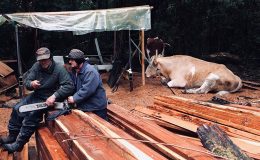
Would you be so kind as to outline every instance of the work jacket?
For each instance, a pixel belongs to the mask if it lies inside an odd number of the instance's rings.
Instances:
[[[76,73],[73,69],[72,74],[72,79],[76,88],[76,92],[73,96],[73,98],[77,106],[77,108],[83,111],[95,111],[105,109],[107,106],[107,100],[105,90],[103,87],[102,82],[100,75],[96,69],[86,62],[84,62],[82,67],[78,73]]]
[[[30,90],[34,90],[33,94],[37,97],[42,99],[45,100],[50,96],[54,94],[56,98],[56,100],[62,100],[66,98],[74,93],[75,89],[74,85],[71,79],[69,74],[62,65],[59,64],[54,61],[52,61],[52,63],[47,69],[43,69],[39,63],[40,62],[36,62],[31,68],[28,72],[27,76],[25,80],[25,84],[26,88]],[[36,80],[40,81],[40,85],[41,84],[39,88],[35,89],[31,86],[31,81],[34,81],[32,80]]]

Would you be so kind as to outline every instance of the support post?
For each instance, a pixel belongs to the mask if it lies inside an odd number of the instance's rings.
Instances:
[[[141,41],[142,46],[141,44],[142,52],[142,83],[144,87],[145,84],[145,68],[144,59],[145,55],[144,40],[144,29],[142,29],[141,32],[141,39],[142,43]]]
[[[22,98],[23,94],[23,76],[22,69],[21,58],[20,54],[19,41],[18,30],[18,26],[16,23],[15,27],[15,31],[16,37],[15,36],[16,40],[16,44],[17,60],[18,64],[19,80],[19,97]]]

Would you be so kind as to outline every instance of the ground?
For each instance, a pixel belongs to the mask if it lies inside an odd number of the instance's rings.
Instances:
[[[105,89],[106,89],[107,96],[111,102],[128,109],[133,109],[137,106],[148,106],[153,104],[153,100],[154,96],[163,95],[168,96],[173,95],[172,91],[168,88],[162,85],[159,78],[145,78],[145,85],[142,85],[142,77],[140,73],[133,73],[133,91],[130,92],[129,87],[129,81],[124,78],[121,79],[117,92],[112,92],[112,89],[107,85],[108,75],[109,74],[105,73],[101,74],[101,75]],[[236,93],[227,95],[226,100],[230,101],[244,104],[255,101],[260,99],[260,90],[253,90],[242,88],[241,91]],[[206,101],[210,101],[215,94],[214,93],[204,94],[182,94],[183,89],[179,89],[173,88],[173,92],[178,96],[199,100]],[[0,108],[0,128],[6,128],[8,123],[9,117],[11,112],[11,108]],[[260,102],[256,103],[250,103],[255,106],[260,107]],[[30,141],[30,145],[35,145],[35,141],[33,139]]]
[[[162,85],[159,78],[145,78],[145,85],[142,85],[142,78],[141,73],[134,73],[133,78],[133,91],[130,92],[129,86],[129,82],[126,78],[121,78],[117,91],[113,92],[111,88],[107,84],[108,74],[106,73],[101,74],[103,81],[104,86],[106,90],[107,96],[111,102],[128,109],[133,109],[137,106],[148,106],[153,104],[153,100],[154,96],[163,95],[168,96],[173,95],[172,91],[167,87]],[[254,90],[242,88],[240,92],[235,93],[227,95],[225,99],[234,102],[245,104],[248,102],[252,102],[260,99],[260,90]],[[199,100],[206,101],[210,101],[215,94],[214,93],[204,94],[182,94],[183,89],[172,88],[173,92],[178,96]],[[0,108],[0,125],[6,129],[7,125],[11,111],[11,109],[7,108]],[[260,103],[250,103],[254,106],[260,107]]]

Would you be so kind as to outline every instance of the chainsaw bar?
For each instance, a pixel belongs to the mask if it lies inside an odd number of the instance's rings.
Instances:
[[[64,109],[64,103],[62,102],[55,102],[53,107],[49,107],[46,103],[42,102],[40,103],[35,103],[31,104],[23,105],[19,107],[19,111],[20,113],[33,111],[47,109],[47,108],[60,109]]]

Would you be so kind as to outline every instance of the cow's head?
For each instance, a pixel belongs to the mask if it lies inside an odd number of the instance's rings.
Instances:
[[[147,78],[148,77],[152,77],[157,75],[158,73],[158,65],[157,58],[163,56],[161,55],[154,55],[155,56],[152,56],[150,61],[149,62],[149,63],[148,68],[147,66],[145,73]]]

